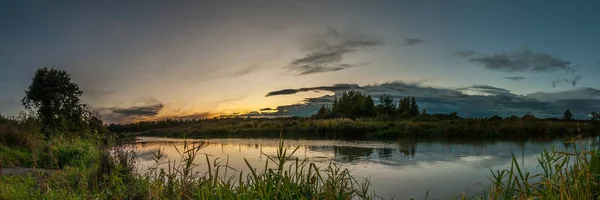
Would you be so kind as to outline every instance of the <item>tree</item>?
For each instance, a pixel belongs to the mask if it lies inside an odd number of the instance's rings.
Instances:
[[[331,114],[331,109],[328,107],[324,105],[322,105],[319,109],[316,114],[312,115],[313,118],[321,119],[325,119],[329,117]]]
[[[570,110],[567,109],[564,114],[563,116],[563,120],[567,121],[571,121],[573,119],[573,115]]]
[[[36,113],[43,126],[43,132],[49,138],[53,131],[75,131],[85,125],[84,119],[86,112],[86,106],[79,101],[82,93],[77,84],[71,81],[71,77],[66,71],[52,68],[46,68],[37,69],[31,84],[26,91],[26,95],[22,100],[23,105],[28,109]]]
[[[600,113],[592,112],[590,114],[592,118],[592,120],[596,121],[600,120]]]
[[[411,97],[410,108],[410,112],[411,116],[418,116],[419,114],[419,106],[417,105],[415,97]]]
[[[490,116],[489,120],[494,121],[501,121],[503,118],[497,115],[495,115],[491,117]]]
[[[411,109],[410,106],[410,98],[408,97],[404,97],[406,98],[402,98],[399,102],[398,114],[403,117],[407,117],[410,116]]]
[[[379,101],[380,104],[376,107],[378,107],[378,113],[381,115],[385,115],[390,116],[395,114],[397,109],[396,106],[396,105],[392,96],[387,94],[384,94],[380,96]]]
[[[421,114],[421,115],[425,116],[429,115],[428,114],[425,108],[423,108]]]
[[[336,98],[333,103],[332,110],[333,113],[340,116],[345,117],[355,118],[360,117],[373,117],[376,115],[376,111],[375,107],[374,102],[371,96],[361,93],[357,91],[350,91],[348,92],[344,92],[340,98]]]
[[[523,120],[535,120],[536,118],[535,116],[530,114],[525,114],[527,115],[524,115],[520,118]]]

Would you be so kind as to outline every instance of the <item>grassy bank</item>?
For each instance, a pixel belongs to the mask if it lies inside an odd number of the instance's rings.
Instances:
[[[210,160],[206,157],[206,162],[194,163],[202,151],[203,142],[185,143],[183,149],[178,149],[181,158],[162,163],[163,154],[159,151],[154,153],[155,165],[145,170],[137,169],[135,164],[136,154],[123,148],[115,148],[116,142],[105,135],[97,135],[92,132],[73,135],[56,136],[48,140],[42,139],[36,131],[35,123],[24,120],[8,120],[0,123],[0,153],[2,166],[21,166],[34,168],[34,173],[18,176],[0,176],[0,199],[369,199],[378,198],[371,192],[369,180],[355,179],[349,171],[332,164],[325,168],[319,168],[315,165],[292,157],[296,149],[284,149],[283,140],[280,141],[277,155],[269,157],[263,166],[251,166],[247,161],[247,167],[243,169],[236,169],[229,167],[226,160]],[[540,153],[539,163],[543,171],[539,174],[533,174],[523,171],[515,158],[510,169],[493,171],[489,175],[492,187],[482,196],[457,196],[457,199],[596,199],[600,197],[600,150],[584,143],[569,142],[570,146],[567,150],[548,149]],[[207,165],[208,171],[196,171],[197,164]],[[52,169],[48,172],[40,170],[36,173],[37,169]]]
[[[220,199],[371,199],[375,196],[370,192],[368,180],[357,180],[350,175],[349,171],[332,164],[325,168],[320,168],[304,160],[292,159],[293,150],[283,149],[283,139],[280,143],[278,155],[268,158],[264,166],[249,166],[245,169],[234,169],[222,161],[205,159],[209,170],[205,172],[196,171],[197,163],[193,162],[202,150],[203,145],[199,143],[186,144],[184,149],[180,149],[180,158],[166,162],[161,162],[162,152],[154,154],[156,162],[150,169],[138,170],[135,165],[136,155],[131,151],[117,146],[112,137],[91,132],[63,135],[59,134],[44,140],[35,121],[3,119],[0,123],[0,167],[24,167],[33,168],[33,173],[12,176],[0,175],[0,199]],[[263,167],[264,173],[258,173],[257,167]]]
[[[558,150],[553,148],[542,151],[538,157],[538,163],[542,171],[537,174],[532,174],[523,170],[514,157],[510,169],[491,171],[490,178],[492,182],[492,187],[481,197],[468,197],[462,196],[461,199],[596,199],[600,198],[600,149],[596,147],[590,148],[590,145],[585,142],[574,140],[568,142],[570,147],[565,150]]]
[[[160,128],[152,128],[141,123],[136,133],[145,136],[181,137],[194,138],[239,137],[277,137],[282,128],[287,137],[296,138],[331,139],[389,139],[405,137],[418,138],[465,138],[498,139],[550,138],[563,137],[569,135],[573,132],[583,132],[589,135],[594,135],[598,133],[597,124],[591,121],[578,122],[566,121],[536,120],[501,120],[497,121],[484,119],[470,119],[423,121],[407,120],[385,121],[370,119],[359,120],[341,119],[316,120],[311,119],[228,119],[224,120],[213,120],[199,121],[195,123],[178,124]],[[120,129],[112,127],[116,130],[126,131],[135,129]]]

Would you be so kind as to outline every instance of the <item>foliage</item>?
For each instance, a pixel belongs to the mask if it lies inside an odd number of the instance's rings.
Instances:
[[[332,112],[339,114],[342,117],[354,118],[369,117],[375,117],[376,113],[374,102],[371,96],[361,93],[357,91],[349,91],[343,93],[340,98],[336,98],[333,103],[332,108]]]
[[[569,121],[573,120],[573,115],[570,110],[566,110],[563,116],[563,120]]]
[[[538,158],[538,162],[542,172],[538,174],[531,174],[523,170],[513,155],[511,169],[491,171],[490,179],[492,182],[492,187],[484,198],[491,199],[600,199],[600,149],[596,148],[588,149],[584,143],[576,140],[568,141],[573,149],[559,150],[552,148],[542,151]]]
[[[392,116],[396,115],[397,111],[397,107],[392,96],[387,94],[382,94],[379,99],[379,103],[377,106],[377,111],[378,115],[388,116]]]
[[[31,84],[26,91],[26,95],[22,101],[23,105],[28,109],[36,112],[43,125],[43,132],[48,136],[54,131],[73,131],[81,129],[84,121],[84,115],[86,110],[86,106],[80,102],[80,98],[83,93],[75,83],[71,81],[71,77],[66,71],[52,68],[41,68],[36,71]]]
[[[90,150],[94,155],[93,160],[86,160],[85,165],[70,163],[62,170],[58,170],[47,174],[35,173],[30,176],[0,176],[0,199],[372,199],[374,196],[369,189],[369,180],[360,180],[351,176],[349,171],[333,164],[324,169],[320,168],[306,160],[300,160],[292,156],[298,148],[292,150],[284,148],[282,139],[279,144],[277,156],[268,156],[262,173],[246,162],[248,169],[246,174],[240,169],[233,169],[220,159],[210,160],[206,157],[207,172],[203,174],[197,171],[195,162],[202,149],[204,143],[185,143],[183,149],[177,149],[181,157],[175,160],[162,161],[162,154],[160,150],[154,153],[155,166],[140,172],[135,167],[135,154],[122,148],[108,148],[100,146]],[[81,140],[75,143],[94,143]]]

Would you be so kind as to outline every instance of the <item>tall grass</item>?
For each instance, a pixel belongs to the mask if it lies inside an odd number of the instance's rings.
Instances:
[[[524,170],[518,163],[514,155],[510,169],[490,171],[491,188],[484,192],[484,196],[472,196],[462,195],[459,199],[541,199],[600,199],[600,149],[597,147],[590,147],[589,142],[581,139],[581,137],[578,137],[568,142],[568,148],[561,150],[554,148],[547,149],[541,152],[537,159],[541,172],[533,174]]]
[[[257,168],[246,161],[247,169],[234,169],[228,165],[228,159],[210,159],[206,154],[204,159],[209,169],[202,174],[197,167],[205,144],[201,142],[185,142],[183,148],[177,148],[180,159],[164,161],[162,150],[154,153],[154,166],[144,170],[136,169],[135,154],[122,148],[110,148],[100,145],[93,149],[89,149],[87,153],[95,155],[93,160],[66,163],[61,169],[47,175],[36,173],[20,177],[0,176],[0,199],[161,199],[373,199],[374,195],[369,189],[370,183],[368,179],[358,179],[353,177],[348,170],[334,164],[322,169],[304,159],[304,160],[292,157],[298,148],[292,149],[285,148],[283,139],[280,140],[277,155],[271,156],[263,154],[268,158],[263,166]],[[52,155],[54,159],[62,160],[58,155]]]
[[[326,169],[321,169],[312,163],[292,157],[298,148],[292,150],[284,147],[283,138],[278,145],[277,155],[271,156],[264,154],[267,158],[261,172],[246,160],[247,168],[247,174],[241,169],[235,169],[228,166],[228,159],[222,160],[216,159],[211,161],[206,154],[205,159],[208,171],[204,173],[197,172],[195,163],[204,144],[200,143],[191,143],[185,142],[182,149],[176,148],[182,159],[178,161],[160,162],[162,155],[160,150],[154,154],[155,166],[151,168],[145,177],[149,184],[149,197],[161,199],[372,199],[375,195],[369,192],[369,180],[359,180],[353,177],[347,169],[331,164]],[[158,167],[162,165],[167,165],[166,169]]]

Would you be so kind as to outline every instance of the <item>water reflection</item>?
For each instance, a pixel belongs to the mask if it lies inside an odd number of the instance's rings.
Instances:
[[[422,198],[429,189],[433,197],[445,198],[466,191],[482,191],[483,187],[489,182],[487,178],[490,169],[505,169],[509,167],[513,154],[518,157],[520,163],[524,169],[532,172],[536,170],[536,154],[546,147],[554,146],[558,148],[564,147],[563,142],[558,140],[534,141],[429,141],[405,139],[394,141],[348,141],[326,140],[285,140],[285,146],[291,149],[298,147],[295,157],[317,163],[318,166],[325,166],[331,161],[351,170],[354,175],[361,177],[370,177],[375,191],[382,197],[387,198],[405,199],[409,197]],[[265,155],[274,156],[278,145],[278,139],[210,139],[208,140],[191,140],[191,144],[204,146],[200,152],[207,155],[210,159],[228,157],[230,166],[236,169],[248,171],[244,158],[254,167],[264,166],[266,160]],[[183,140],[164,138],[158,138],[140,137],[131,147],[136,148],[140,169],[152,165],[153,153],[160,149],[164,150],[164,159],[178,159],[179,155],[176,148],[183,149]],[[204,170],[206,158],[203,156],[196,161],[200,171]]]

